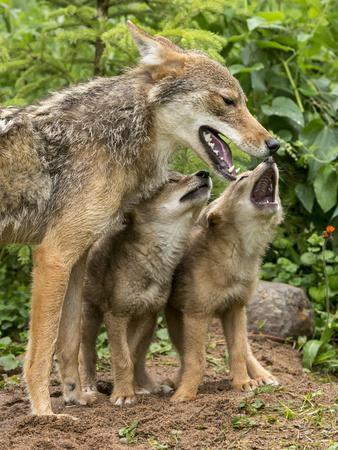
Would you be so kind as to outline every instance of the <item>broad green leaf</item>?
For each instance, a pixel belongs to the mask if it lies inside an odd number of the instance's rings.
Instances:
[[[322,342],[318,340],[310,340],[304,345],[303,350],[303,363],[304,367],[310,370],[312,370],[311,369],[316,358],[319,352],[322,345]]]
[[[309,289],[309,293],[310,297],[318,303],[322,303],[325,299],[325,286],[323,285],[319,285],[321,286],[311,286]]]
[[[312,210],[315,198],[314,192],[312,187],[308,185],[304,184],[297,184],[295,188],[296,195],[303,205],[308,212],[311,212]]]
[[[338,179],[336,170],[331,166],[327,165],[320,168],[318,172],[314,181],[314,189],[316,196],[318,202],[324,212],[328,211],[335,206],[337,201],[337,197]]]
[[[316,149],[315,153],[318,158],[324,161],[329,162],[335,160],[338,156],[338,129],[331,127],[325,127],[317,136],[314,141],[314,145]]]
[[[314,254],[310,252],[305,252],[307,253],[302,254],[300,259],[302,264],[304,265],[311,266],[316,263],[317,259],[317,256]]]
[[[262,25],[266,23],[266,21],[264,18],[255,16],[247,20],[247,24],[249,31],[252,31]]]
[[[292,100],[286,97],[276,97],[272,102],[271,106],[267,105],[263,105],[262,109],[265,115],[270,116],[274,115],[291,119],[294,122],[301,127],[305,126],[304,125],[304,120],[303,115],[296,103]]]
[[[312,146],[318,136],[322,131],[324,129],[325,125],[321,118],[317,117],[306,124],[302,130],[300,134],[299,138],[305,145],[309,147]]]
[[[17,360],[13,354],[9,354],[1,357],[0,358],[0,365],[5,371],[9,371],[14,369],[17,368],[20,364],[19,360]]]

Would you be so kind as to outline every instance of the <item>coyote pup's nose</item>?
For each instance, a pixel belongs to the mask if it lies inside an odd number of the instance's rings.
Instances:
[[[209,172],[207,171],[202,170],[200,171],[195,174],[197,177],[204,178],[209,178]]]
[[[270,155],[271,155],[276,152],[279,148],[280,147],[280,143],[275,139],[269,139],[264,142],[269,150]]]

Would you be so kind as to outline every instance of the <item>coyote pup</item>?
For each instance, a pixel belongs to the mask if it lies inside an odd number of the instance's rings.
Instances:
[[[277,380],[266,370],[262,367],[252,354],[247,337],[245,307],[255,289],[262,257],[274,234],[275,229],[282,219],[282,210],[278,192],[278,168],[270,157],[254,170],[243,174],[227,188],[221,197],[210,204],[201,217],[201,225],[194,230],[189,247],[175,273],[172,292],[166,310],[166,315],[170,337],[179,353],[181,364],[178,376],[178,388],[171,400],[177,402],[195,399],[204,370],[205,360],[205,346],[208,324],[213,316],[219,317],[222,323],[229,353],[230,371],[233,386],[240,390],[249,390],[260,384],[276,384]]]
[[[193,175],[184,177],[175,175],[154,197],[136,208],[130,223],[120,233],[102,238],[93,248],[89,256],[83,294],[83,309],[82,332],[80,352],[80,370],[82,386],[86,392],[95,391],[95,369],[96,359],[95,344],[98,331],[103,319],[107,328],[111,350],[114,385],[111,401],[116,405],[132,404],[136,401],[135,386],[149,392],[158,392],[161,388],[150,378],[145,369],[145,356],[155,328],[157,312],[165,305],[170,292],[173,272],[183,253],[193,225],[210,194],[211,182],[208,172],[200,171]]]

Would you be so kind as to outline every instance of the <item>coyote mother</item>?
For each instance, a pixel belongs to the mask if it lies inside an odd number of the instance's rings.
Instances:
[[[22,108],[9,108],[0,110],[0,243],[19,242],[37,244],[33,257],[32,307],[29,342],[24,371],[33,413],[39,415],[52,415],[48,386],[53,355],[55,352],[59,363],[65,401],[83,404],[91,401],[90,395],[81,391],[78,372],[78,354],[80,334],[81,288],[87,252],[92,243],[104,232],[120,229],[125,211],[149,195],[166,180],[168,159],[174,150],[181,145],[190,147],[219,174],[226,178],[235,178],[235,172],[229,147],[220,135],[224,135],[246,152],[259,157],[265,157],[278,149],[279,144],[251,115],[247,109],[245,96],[239,84],[223,66],[197,51],[184,51],[164,38],[151,36],[129,22],[129,27],[141,54],[140,64],[119,77],[100,78],[57,92],[39,103]]]

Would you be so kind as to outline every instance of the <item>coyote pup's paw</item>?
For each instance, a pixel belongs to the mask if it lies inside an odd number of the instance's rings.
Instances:
[[[170,402],[177,403],[182,402],[195,400],[196,398],[196,394],[188,391],[180,390],[181,389],[177,390],[175,394],[170,398]]]
[[[247,392],[253,390],[258,386],[257,381],[249,378],[245,379],[233,379],[232,381],[232,385],[236,390],[241,391]]]
[[[77,392],[76,393],[68,392],[65,396],[65,404],[68,406],[79,405],[84,406],[93,404],[97,399],[97,392]]]
[[[117,394],[112,394],[110,398],[111,403],[112,403],[116,406],[120,406],[120,407],[124,406],[128,406],[132,405],[136,403],[136,396],[134,395],[125,396]]]

